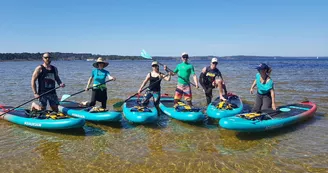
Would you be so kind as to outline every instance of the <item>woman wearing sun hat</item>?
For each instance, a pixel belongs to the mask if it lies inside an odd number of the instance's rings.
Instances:
[[[250,89],[250,93],[253,94],[253,90],[256,86],[257,87],[257,91],[255,104],[252,110],[252,112],[257,112],[261,110],[272,108],[274,110],[276,110],[275,100],[274,83],[270,76],[269,76],[271,72],[271,68],[264,63],[262,63],[256,68],[258,71],[257,75],[256,73],[256,78],[253,83]]]
[[[154,97],[156,107],[157,106],[158,106],[160,99],[161,84],[161,80],[159,79],[163,79],[168,81],[172,78],[171,77],[170,75],[165,75],[159,71],[159,66],[157,61],[153,61],[151,65],[152,67],[152,71],[149,73],[147,75],[145,79],[141,85],[138,91],[139,95],[141,92],[141,91],[148,81],[150,82],[149,85],[150,86],[148,90],[146,92],[146,99],[143,104],[147,104],[149,99],[152,97]]]
[[[91,100],[88,106],[95,106],[96,102],[97,101],[101,102],[102,106],[101,107],[105,109],[106,109],[107,95],[107,88],[105,82],[106,82],[106,78],[107,76],[109,80],[116,80],[116,78],[111,76],[109,71],[105,70],[104,68],[108,66],[109,63],[105,61],[104,61],[102,57],[99,57],[93,65],[95,68],[92,72],[87,84],[86,89],[87,91],[90,86],[90,85],[93,80],[93,86]]]

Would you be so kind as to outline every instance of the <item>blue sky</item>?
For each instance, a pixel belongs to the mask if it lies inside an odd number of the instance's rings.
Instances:
[[[47,51],[72,52],[117,55],[139,55],[141,50],[144,49],[153,56],[178,56],[183,52],[187,52],[191,55],[216,55],[220,56],[235,55],[303,56],[328,56],[328,0],[215,0],[211,1],[189,0],[152,0],[108,0],[104,1],[68,0],[56,0],[52,1],[42,0],[9,0],[0,2],[0,52],[43,52]]]

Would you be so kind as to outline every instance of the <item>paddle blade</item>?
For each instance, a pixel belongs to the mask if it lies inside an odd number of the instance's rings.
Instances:
[[[64,101],[70,97],[71,97],[71,95],[65,94],[61,97],[61,100],[59,101]]]
[[[148,59],[152,59],[152,57],[144,50],[142,50],[141,53],[141,57]]]
[[[125,102],[123,101],[119,102],[118,102],[114,104],[113,105],[114,108],[118,108],[122,106]]]

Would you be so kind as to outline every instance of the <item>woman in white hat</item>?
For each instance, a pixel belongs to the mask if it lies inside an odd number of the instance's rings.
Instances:
[[[88,81],[86,88],[87,91],[90,86],[90,85],[93,80],[93,86],[91,100],[88,106],[95,106],[96,102],[97,101],[101,102],[102,106],[101,107],[105,109],[106,109],[107,95],[106,81],[106,77],[108,77],[109,80],[116,80],[116,78],[111,76],[109,71],[105,70],[104,68],[108,66],[109,63],[105,61],[104,61],[102,57],[99,57],[93,65],[96,68],[94,69],[93,70],[91,76]]]
[[[147,104],[150,98],[153,97],[155,101],[155,106],[158,106],[159,104],[160,98],[161,92],[160,94],[161,88],[161,79],[163,79],[167,81],[170,81],[171,77],[170,75],[165,75],[159,71],[159,66],[157,61],[153,61],[151,65],[152,67],[152,71],[149,73],[147,75],[145,79],[141,85],[138,91],[139,95],[141,92],[141,91],[148,81],[150,82],[149,85],[150,86],[146,92],[146,98],[143,104]]]

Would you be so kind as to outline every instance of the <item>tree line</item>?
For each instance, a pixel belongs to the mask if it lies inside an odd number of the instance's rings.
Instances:
[[[110,60],[140,60],[144,58],[137,56],[130,56],[110,55],[102,55],[87,53],[68,53],[54,52],[50,52],[51,56],[52,56],[53,60],[78,60],[95,59],[101,56],[105,59]],[[43,54],[44,53],[0,53],[0,61],[17,61],[26,60],[30,61],[35,60],[40,60]]]
[[[103,55],[87,53],[70,53],[54,52],[50,52],[50,53],[53,58],[53,60],[80,60],[95,59],[101,56],[102,57],[106,60],[143,60],[145,59],[140,56],[132,56],[110,55]],[[28,60],[26,61],[40,60],[43,54],[44,53],[37,52],[39,53],[29,53],[23,52],[25,53],[0,53],[0,61],[21,61]],[[220,57],[218,58],[225,59],[235,59],[237,60],[243,58],[272,58],[274,57],[272,56],[252,56],[239,55],[235,56],[230,56]],[[171,57],[154,56],[153,59],[156,60],[179,60],[180,57],[176,56],[176,57],[169,56]],[[210,59],[215,56],[210,55],[208,56],[192,56],[191,58],[194,60],[210,60]],[[287,57],[280,57],[277,56],[273,58],[287,58]],[[294,57],[288,57],[290,58],[296,58]]]

